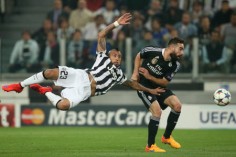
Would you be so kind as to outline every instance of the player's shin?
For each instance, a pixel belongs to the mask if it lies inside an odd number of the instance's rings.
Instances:
[[[31,84],[40,83],[46,80],[44,76],[43,77],[43,72],[38,72],[40,73],[35,74],[30,77],[26,79],[21,82],[20,83],[21,86],[24,87],[31,85]]]
[[[170,136],[176,125],[178,121],[179,115],[180,117],[180,112],[177,112],[173,110],[172,109],[168,117],[167,121],[167,125],[164,135],[165,138],[170,138]]]
[[[46,92],[45,95],[50,101],[53,105],[54,106],[56,107],[57,103],[61,100],[62,100],[62,97],[59,96],[51,92]]]
[[[150,119],[148,127],[148,146],[151,147],[151,145],[155,144],[155,140],[159,125],[160,118],[158,117],[154,117],[153,115]]]

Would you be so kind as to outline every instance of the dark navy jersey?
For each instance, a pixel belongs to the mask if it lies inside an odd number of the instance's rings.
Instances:
[[[151,75],[157,78],[165,78],[169,81],[171,81],[174,76],[179,69],[180,65],[181,64],[177,61],[165,61],[163,57],[163,54],[164,50],[165,49],[156,47],[148,46],[141,50],[140,55],[141,59],[143,59],[143,61],[141,67],[142,67],[148,70]],[[153,88],[162,87],[162,86],[152,82],[152,81],[146,79],[144,76],[140,75],[140,83],[145,86],[151,88]]]

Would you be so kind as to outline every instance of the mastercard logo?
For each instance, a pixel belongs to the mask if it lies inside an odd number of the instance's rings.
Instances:
[[[24,124],[31,125],[29,124],[39,125],[43,123],[45,119],[45,115],[42,109],[38,108],[32,109],[26,108],[28,109],[24,109],[22,112],[21,119]]]

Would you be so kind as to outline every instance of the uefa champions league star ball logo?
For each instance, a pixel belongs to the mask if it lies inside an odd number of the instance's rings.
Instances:
[[[157,57],[154,57],[151,61],[152,64],[156,64],[159,58],[159,56],[155,56]]]
[[[172,63],[170,61],[168,64],[169,67],[172,67]]]

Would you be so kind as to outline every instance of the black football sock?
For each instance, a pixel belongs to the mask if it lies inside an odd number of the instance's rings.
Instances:
[[[167,125],[164,135],[165,138],[170,138],[170,136],[176,125],[179,117],[180,116],[180,112],[177,112],[173,110],[172,109],[168,117],[167,121]]]
[[[158,117],[153,117],[153,115],[150,119],[148,127],[148,145],[149,147],[154,144],[155,144],[155,140],[159,125],[160,118]]]

